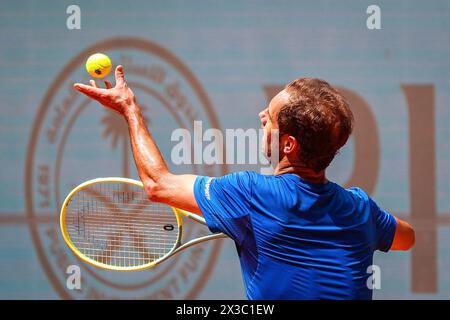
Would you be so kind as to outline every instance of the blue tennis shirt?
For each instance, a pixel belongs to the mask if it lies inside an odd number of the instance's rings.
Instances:
[[[396,220],[391,214],[379,208],[375,202],[360,188],[345,189],[332,181],[322,184],[312,184],[293,174],[270,176],[245,171],[215,178],[200,176],[195,181],[194,190],[195,198],[211,232],[223,232],[235,241],[242,271],[244,285],[248,299],[372,299],[372,291],[366,283],[370,275],[368,268],[372,263],[374,250],[388,251],[393,241],[396,227]]]

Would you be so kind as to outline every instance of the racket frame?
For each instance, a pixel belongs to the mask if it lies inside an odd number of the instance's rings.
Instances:
[[[189,212],[171,207],[176,217],[178,225],[178,238],[174,245],[168,253],[160,258],[149,263],[137,266],[115,266],[108,264],[102,263],[91,258],[82,253],[71,240],[68,232],[66,223],[67,207],[73,196],[81,190],[92,185],[103,183],[124,183],[144,188],[143,182],[132,179],[120,177],[109,177],[107,178],[98,178],[89,180],[82,183],[73,189],[66,197],[62,205],[60,213],[60,228],[64,240],[72,252],[83,261],[96,267],[109,270],[120,271],[136,271],[148,269],[160,263],[181,250],[179,250],[192,241],[191,241],[183,245],[181,243],[183,235],[183,221],[180,215],[183,214],[205,225],[205,220],[198,216],[194,216]],[[190,246],[197,243],[197,242],[189,245]],[[210,240],[208,239],[200,242]]]

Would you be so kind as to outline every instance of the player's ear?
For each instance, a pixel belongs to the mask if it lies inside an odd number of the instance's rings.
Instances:
[[[287,154],[287,155],[296,153],[298,149],[299,146],[297,141],[296,138],[290,135],[289,135],[286,134],[281,137],[281,145],[283,153]]]

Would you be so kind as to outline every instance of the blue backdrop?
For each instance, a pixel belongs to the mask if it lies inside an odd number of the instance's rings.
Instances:
[[[418,243],[413,252],[376,254],[375,263],[381,269],[381,289],[375,290],[374,297],[383,299],[450,298],[450,108],[450,1],[333,1],[79,1],[81,29],[67,29],[69,1],[0,1],[0,8],[0,200],[0,299],[117,298],[180,299],[241,299],[245,297],[235,247],[229,240],[205,245],[185,253],[177,260],[154,270],[119,275],[90,268],[74,258],[62,242],[57,223],[58,209],[64,195],[75,185],[89,178],[101,176],[137,176],[122,121],[72,90],[71,83],[89,80],[84,69],[84,61],[90,53],[100,51],[110,55],[114,64],[123,63],[128,79],[145,111],[151,129],[167,158],[174,144],[169,135],[177,127],[192,128],[192,120],[204,120],[203,128],[259,128],[257,113],[263,109],[275,89],[300,76],[320,77],[345,90],[367,114],[361,116],[360,151],[356,150],[356,137],[352,139],[332,164],[328,177],[342,184],[361,182],[381,206],[413,223],[418,233]],[[181,167],[170,165],[176,171],[218,175],[235,170],[260,168],[246,165]],[[82,291],[66,289],[66,267],[72,264],[80,265],[82,274]],[[381,8],[381,30],[368,30],[366,7],[375,3]],[[375,163],[354,174],[357,163],[373,162],[373,148],[377,149]],[[373,123],[373,130],[364,130],[365,123]]]

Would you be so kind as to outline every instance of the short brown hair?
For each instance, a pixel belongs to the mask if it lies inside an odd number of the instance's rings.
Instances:
[[[299,78],[288,84],[285,89],[289,96],[289,102],[281,108],[277,118],[280,133],[280,137],[284,134],[288,134],[295,137],[300,146],[299,157],[303,164],[317,172],[321,171],[328,167],[340,148],[346,143],[353,129],[353,115],[344,97],[335,89],[325,81],[319,79],[309,78]]]

